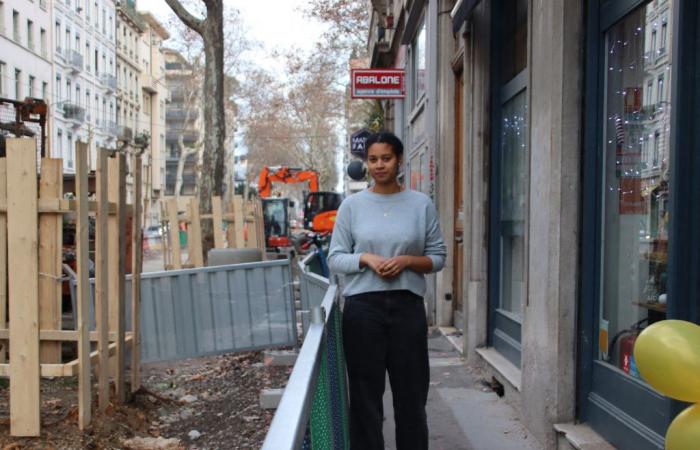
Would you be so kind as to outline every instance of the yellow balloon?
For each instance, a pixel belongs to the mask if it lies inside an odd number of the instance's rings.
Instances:
[[[634,356],[636,364],[642,377],[655,389],[668,397],[692,403],[700,402],[700,326],[689,322],[677,320],[664,320],[651,325],[644,329],[636,340],[634,348]]]
[[[666,450],[697,450],[700,445],[700,404],[695,404],[684,410],[674,419],[666,433]]]

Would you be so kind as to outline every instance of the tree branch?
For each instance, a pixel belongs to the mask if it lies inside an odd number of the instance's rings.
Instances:
[[[201,35],[203,34],[203,28],[204,20],[199,19],[194,16],[188,11],[185,8],[180,2],[179,0],[165,0],[177,16],[181,19],[184,24]]]

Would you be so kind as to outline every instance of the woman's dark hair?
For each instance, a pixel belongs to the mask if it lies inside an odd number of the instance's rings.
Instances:
[[[364,158],[366,161],[368,154],[369,148],[376,143],[381,143],[388,144],[398,159],[401,159],[403,155],[403,145],[401,141],[397,136],[390,132],[386,131],[380,131],[380,132],[371,134],[366,141],[365,148],[366,150]]]

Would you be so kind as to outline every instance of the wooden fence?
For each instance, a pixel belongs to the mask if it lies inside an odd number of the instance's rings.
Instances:
[[[114,383],[117,403],[126,401],[126,349],[131,347],[131,392],[140,388],[140,357],[139,320],[141,257],[141,155],[131,153],[135,193],[133,206],[127,205],[125,199],[126,155],[122,152],[109,156],[107,150],[98,150],[96,178],[96,201],[88,201],[87,144],[76,143],[75,199],[63,199],[62,159],[43,158],[37,165],[36,144],[33,139],[8,139],[6,158],[0,158],[0,341],[4,344],[0,350],[0,376],[10,377],[10,433],[14,436],[40,436],[40,377],[78,376],[79,427],[83,429],[90,424],[92,415],[91,369],[95,364],[98,389],[98,410],[104,412],[110,402],[110,378]],[[62,232],[64,217],[76,223],[75,251],[77,259],[77,318],[74,330],[63,330],[61,304],[62,278]],[[125,332],[126,223],[130,213],[133,239],[131,298],[132,332]],[[89,332],[89,215],[95,215],[95,306],[96,332]],[[78,359],[65,363],[61,360],[61,345],[66,342],[77,342]],[[96,342],[96,351],[91,351],[91,342]]]
[[[244,202],[242,195],[236,195],[228,205],[225,212],[221,197],[217,196],[212,197],[212,214],[202,214],[199,205],[199,199],[191,198],[184,213],[179,213],[177,200],[173,198],[161,202],[161,214],[163,225],[163,244],[166,269],[198,268],[204,266],[204,257],[202,243],[201,220],[213,220],[214,248],[259,248],[264,256],[265,250],[265,244],[262,206],[259,200]],[[182,224],[186,229],[188,261],[183,264],[180,240],[180,228]]]

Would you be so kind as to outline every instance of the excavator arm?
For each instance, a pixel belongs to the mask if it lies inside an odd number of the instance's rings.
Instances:
[[[310,192],[317,192],[319,189],[318,173],[312,170],[303,170],[290,168],[285,166],[274,168],[266,166],[260,172],[258,184],[258,190],[260,197],[265,198],[271,196],[272,184],[275,182],[288,184],[308,182]]]

